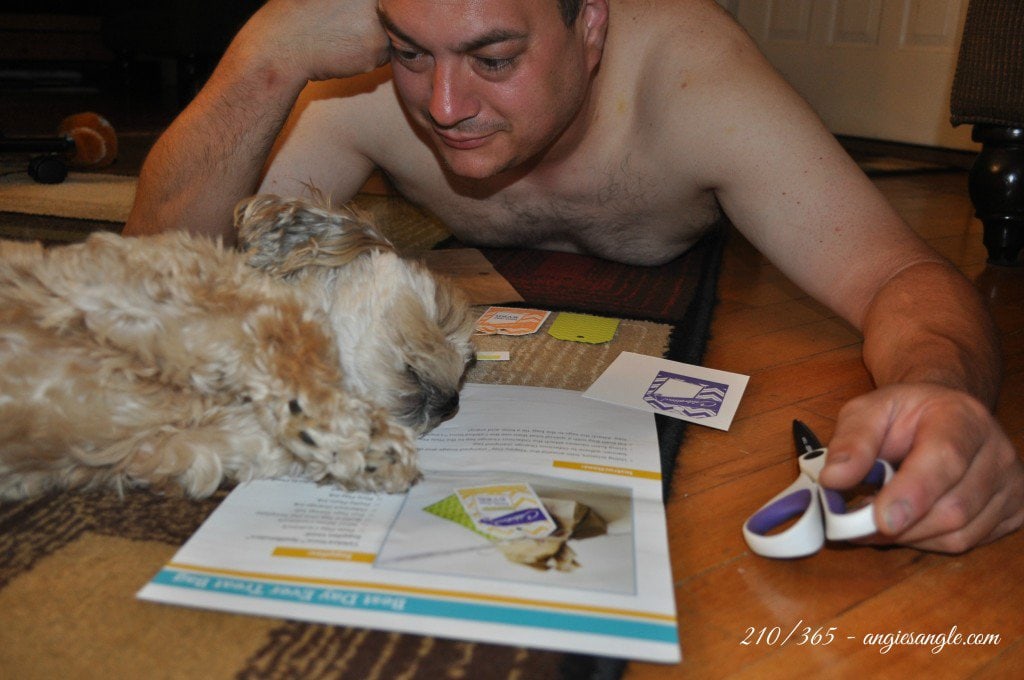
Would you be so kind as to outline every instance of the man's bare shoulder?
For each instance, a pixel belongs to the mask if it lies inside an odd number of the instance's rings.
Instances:
[[[770,89],[783,83],[764,57],[751,37],[730,14],[711,0],[698,0],[694,2],[658,1],[646,5],[629,0],[624,0],[627,7],[639,5],[635,20],[623,29],[628,58],[635,64],[638,101],[650,103],[656,110],[665,111],[666,104],[701,104],[714,107],[720,99],[726,99],[759,83]]]
[[[616,0],[612,6],[610,23],[616,39],[625,44],[630,56],[645,67],[655,66],[670,57],[676,60],[682,59],[680,66],[691,68],[712,67],[724,58],[737,55],[748,49],[756,50],[747,33],[728,12],[712,0]]]
[[[761,53],[753,39],[727,12],[710,0],[683,2],[661,0],[645,3],[634,0],[621,0],[621,9],[614,19],[623,23],[616,38],[621,44],[615,61],[620,64],[620,83],[632,78],[635,129],[646,130],[649,138],[638,142],[663,162],[676,162],[681,177],[710,189],[718,185],[731,164],[728,148],[743,135],[739,134],[768,111],[787,111],[794,103],[794,92]]]

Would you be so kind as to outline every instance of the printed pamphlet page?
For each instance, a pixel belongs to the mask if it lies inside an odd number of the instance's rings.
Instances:
[[[541,388],[472,384],[465,386],[458,415],[419,440],[423,479],[404,495],[357,493],[293,479],[252,481],[238,486],[138,596],[150,601],[317,622],[661,662],[681,660],[670,568],[657,438],[652,414],[585,398],[578,392]]]

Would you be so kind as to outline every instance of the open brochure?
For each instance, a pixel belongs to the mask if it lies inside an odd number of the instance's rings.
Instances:
[[[657,439],[653,415],[583,398],[579,392],[541,388],[472,384],[465,386],[459,415],[420,439],[420,462],[425,477],[404,496],[356,493],[296,480],[259,480],[238,486],[138,596],[153,601],[318,622],[663,662],[680,661]]]

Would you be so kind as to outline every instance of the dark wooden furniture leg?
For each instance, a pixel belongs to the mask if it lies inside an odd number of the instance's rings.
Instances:
[[[1017,265],[1018,255],[1024,244],[1024,128],[983,125],[975,125],[972,131],[973,140],[982,144],[982,148],[971,170],[969,178],[969,190],[976,214],[984,226],[984,243],[988,252],[988,263],[1002,265]]]

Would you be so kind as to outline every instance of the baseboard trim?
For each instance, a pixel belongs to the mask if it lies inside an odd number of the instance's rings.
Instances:
[[[936,165],[964,169],[971,169],[978,152],[927,146],[883,140],[841,135],[836,135],[837,139],[846,150],[851,153],[880,156],[886,156],[921,162],[931,163]]]

